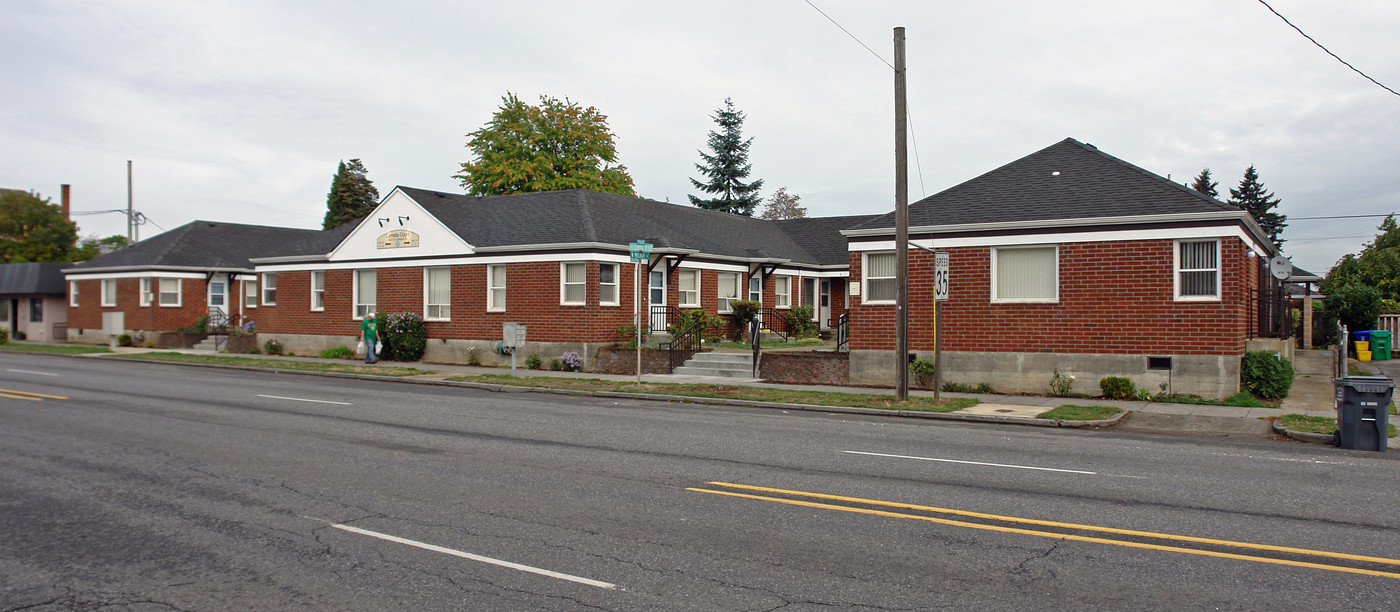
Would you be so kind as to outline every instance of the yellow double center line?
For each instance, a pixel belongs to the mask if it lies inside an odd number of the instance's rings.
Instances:
[[[14,390],[0,389],[0,397],[29,400],[32,401],[43,401],[43,399],[68,399],[67,397]]]
[[[967,517],[1008,523],[1033,525],[1071,530],[1095,532],[1138,538],[1163,540],[1221,547],[1248,549],[1277,553],[1327,558],[1382,565],[1400,566],[1400,559],[1394,559],[1262,544],[1032,519],[886,501],[722,482],[706,482],[709,486],[806,498]],[[1400,573],[1344,566],[1182,547],[970,522],[908,513],[738,492],[691,487],[689,491],[708,493],[801,506],[896,518],[912,519],[975,529],[1172,552],[1343,572],[1400,579]]]

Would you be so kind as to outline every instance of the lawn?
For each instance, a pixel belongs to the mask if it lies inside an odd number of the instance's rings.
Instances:
[[[1123,410],[1115,407],[1105,406],[1064,405],[1038,415],[1036,418],[1066,421],[1071,420],[1102,420],[1107,419]]]
[[[892,395],[876,395],[778,389],[729,385],[658,383],[636,383],[585,378],[564,378],[550,377],[516,378],[506,375],[484,375],[449,377],[449,381],[510,385],[581,391],[604,391],[709,398],[716,398],[825,406],[857,407],[890,410],[905,410],[935,412],[950,412],[977,405],[977,399],[951,398],[936,402],[932,398],[912,397],[907,401],[898,403]]]
[[[1312,416],[1292,414],[1286,414],[1277,418],[1284,428],[1296,431],[1324,434],[1333,434],[1337,429],[1336,419],[1332,417]],[[1392,438],[1397,436],[1396,425],[1388,423],[1388,437]]]
[[[184,353],[164,352],[150,352],[119,355],[118,358],[166,362],[224,365],[286,370],[309,371],[403,377],[429,374],[433,372],[410,367],[361,365],[357,362],[345,363],[335,363],[213,355],[193,355]]]
[[[112,353],[110,349],[106,347],[90,345],[56,345],[34,344],[6,343],[0,345],[1,351],[61,354],[89,354]]]

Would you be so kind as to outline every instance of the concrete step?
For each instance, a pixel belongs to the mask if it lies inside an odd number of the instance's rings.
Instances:
[[[751,369],[717,369],[704,367],[686,366],[681,366],[674,369],[673,374],[679,376],[697,376],[721,378],[747,379],[751,379],[752,375]]]
[[[748,379],[752,377],[752,355],[743,353],[698,352],[681,366],[674,369],[673,374],[684,376],[698,376]]]

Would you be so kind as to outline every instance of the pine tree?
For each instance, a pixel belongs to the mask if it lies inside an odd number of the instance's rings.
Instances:
[[[1271,211],[1281,202],[1273,193],[1267,191],[1259,178],[1255,167],[1251,165],[1245,172],[1238,189],[1230,188],[1231,197],[1228,203],[1249,212],[1273,242],[1277,245],[1282,245],[1284,241],[1279,237],[1286,225],[1286,215]]]
[[[333,178],[327,202],[327,210],[323,223],[323,229],[330,229],[345,223],[362,218],[370,214],[378,203],[379,193],[367,176],[367,170],[359,158],[346,162],[341,160],[337,172]]]
[[[706,179],[706,183],[691,178],[693,186],[707,194],[718,196],[711,200],[689,195],[690,203],[702,208],[750,216],[761,200],[759,193],[763,183],[761,179],[746,183],[742,181],[750,175],[752,165],[746,160],[752,139],[743,140],[741,132],[745,114],[735,109],[731,99],[725,98],[726,107],[718,110],[712,118],[722,128],[721,132],[709,131],[707,143],[713,154],[699,152],[704,164],[694,164]]]
[[[781,187],[770,196],[760,217],[764,219],[773,220],[807,218],[807,209],[799,205],[801,195],[788,193],[785,187]]]
[[[1201,172],[1189,186],[1192,189],[1196,191],[1212,198],[1218,198],[1218,192],[1217,188],[1219,183],[1211,180],[1212,178],[1209,168],[1204,168]]]

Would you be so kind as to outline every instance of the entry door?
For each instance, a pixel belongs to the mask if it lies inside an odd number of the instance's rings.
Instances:
[[[824,279],[820,281],[819,314],[819,324],[821,329],[828,329],[831,315],[831,281]]]
[[[653,333],[661,333],[666,331],[668,324],[665,309],[656,307],[666,307],[666,275],[664,271],[654,270],[649,273],[649,310],[650,314],[649,327]]]
[[[226,317],[228,313],[227,305],[228,293],[228,279],[227,274],[222,273],[214,274],[208,285],[207,307],[212,319],[215,312],[220,313]]]

